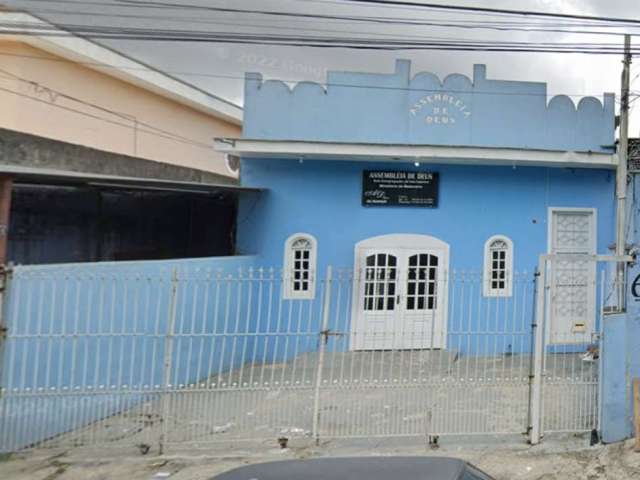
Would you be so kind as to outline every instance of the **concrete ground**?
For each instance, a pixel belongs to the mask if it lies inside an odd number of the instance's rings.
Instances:
[[[433,449],[424,444],[382,438],[357,441],[325,442],[319,446],[293,440],[287,449],[280,449],[274,441],[264,443],[219,445],[206,451],[184,451],[162,456],[152,454],[144,455],[130,450],[96,449],[43,450],[11,455],[0,460],[0,478],[15,480],[108,480],[112,479],[143,480],[205,480],[230,469],[247,464],[297,458],[348,456],[429,455],[456,457],[469,461],[499,480],[628,480],[640,478],[640,454],[633,451],[631,442],[605,446],[587,447],[588,438],[579,436],[569,436],[560,438],[549,438],[536,447],[527,446],[521,438],[502,441],[498,438],[442,440],[439,449]]]
[[[445,351],[376,352],[330,352],[325,359],[319,392],[319,433],[322,439],[336,438],[444,435],[517,434],[527,431],[528,420],[530,355],[468,357]],[[10,435],[34,436],[38,425],[56,418],[72,418],[78,427],[60,435],[51,435],[45,446],[57,448],[106,445],[126,448],[133,445],[149,445],[153,448],[162,440],[168,452],[188,444],[197,448],[208,448],[212,444],[257,439],[272,441],[280,437],[308,439],[313,427],[318,361],[317,352],[310,352],[283,363],[255,363],[212,377],[197,385],[175,390],[164,396],[152,393],[144,397],[135,392],[106,392],[119,415],[105,414],[99,403],[74,393],[68,400],[60,396],[50,405],[34,401],[32,406],[12,404],[11,408],[23,417],[22,426],[8,430]],[[597,362],[582,362],[580,354],[549,355],[547,366],[547,383],[544,389],[544,431],[585,432],[595,428],[597,413]],[[104,418],[89,423],[86,418]]]
[[[324,365],[319,393],[319,434],[324,438],[405,436],[523,433],[528,427],[529,385],[529,355],[519,355],[484,357],[463,357],[451,352],[417,351],[413,352],[340,352],[328,354]],[[312,430],[318,358],[316,352],[300,355],[290,362],[246,366],[207,380],[204,385],[178,390],[162,399],[156,396],[123,413],[52,439],[48,446],[60,447],[107,443],[155,445],[163,434],[165,443],[179,446],[187,441],[200,447],[208,444],[260,438],[270,440],[280,436],[308,438]],[[547,366],[549,383],[545,388],[545,431],[589,431],[595,427],[597,412],[597,364],[582,361],[578,353],[552,357]]]

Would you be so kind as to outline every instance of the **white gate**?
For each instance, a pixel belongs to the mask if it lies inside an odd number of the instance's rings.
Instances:
[[[559,253],[541,256],[538,271],[538,287],[536,305],[534,362],[531,403],[531,443],[537,444],[545,432],[599,432],[600,398],[600,344],[604,318],[607,313],[618,313],[623,306],[619,305],[624,296],[625,275],[618,276],[615,268],[618,261],[629,262],[631,257],[592,255],[579,250],[576,246],[582,244],[585,250],[590,249],[584,235],[589,221],[586,217],[566,230],[565,245],[572,243],[571,248],[555,249]],[[565,219],[556,217],[561,224]]]

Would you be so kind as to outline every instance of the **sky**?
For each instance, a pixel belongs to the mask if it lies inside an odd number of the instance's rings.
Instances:
[[[473,64],[486,63],[488,78],[547,82],[550,95],[568,94],[577,102],[582,95],[601,96],[603,92],[620,92],[621,57],[615,55],[426,51],[374,51],[212,43],[166,42],[131,40],[99,40],[108,46],[169,73],[223,98],[242,104],[243,78],[245,72],[260,72],[267,78],[276,78],[292,81],[307,80],[325,82],[326,70],[344,70],[382,72],[393,72],[395,58],[412,59],[414,72],[431,71],[442,78],[451,73],[461,73],[472,77]],[[496,16],[460,14],[409,7],[373,7],[336,0],[155,0],[176,4],[176,8],[157,8],[152,0],[0,0],[5,5],[27,10],[54,23],[84,25],[98,25],[207,31],[281,33],[301,35],[345,36],[373,36],[380,39],[413,36],[455,39],[502,40],[530,42],[622,42],[621,29],[609,29],[612,35],[598,35],[527,32],[503,32],[481,29],[472,30],[446,27],[366,24],[322,19],[277,17],[242,13],[226,13],[188,9],[184,5],[209,6],[337,15],[375,16],[432,21],[505,19]],[[640,0],[456,0],[431,0],[435,3],[630,18],[640,19]],[[631,136],[640,136],[640,107],[632,111]],[[632,90],[640,91],[640,59],[632,68]]]

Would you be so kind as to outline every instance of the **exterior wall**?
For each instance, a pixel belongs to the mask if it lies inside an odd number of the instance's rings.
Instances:
[[[239,136],[240,127],[79,64],[71,62],[18,42],[1,41],[0,52],[2,74],[0,78],[0,102],[3,106],[0,116],[0,127],[112,152],[231,176],[224,163],[223,155],[212,150],[212,137]],[[27,79],[30,83],[15,78]]]
[[[576,105],[570,97],[562,95],[547,99],[547,84],[538,82],[522,82],[487,79],[485,65],[475,65],[473,80],[458,74],[449,75],[443,80],[428,72],[412,74],[410,61],[398,60],[393,74],[377,74],[353,72],[328,72],[326,89],[318,84],[303,81],[290,89],[284,82],[271,80],[263,82],[260,74],[248,74],[245,86],[245,114],[243,136],[250,139],[320,141],[385,144],[448,145],[604,152],[614,153],[614,94],[604,94],[603,102],[593,97],[585,97]]]
[[[42,137],[0,128],[0,164],[4,165],[43,169],[116,176],[145,178],[215,184],[237,184],[237,179],[224,175],[182,166],[113,153]]]
[[[485,242],[494,235],[505,235],[513,241],[513,269],[530,279],[525,282],[533,290],[533,274],[541,254],[548,252],[549,207],[596,209],[598,253],[606,253],[614,238],[614,172],[605,169],[492,166],[492,158],[460,160],[461,165],[440,165],[425,157],[384,162],[321,159],[311,153],[294,161],[292,152],[286,159],[243,157],[241,184],[270,190],[258,201],[240,202],[237,243],[238,252],[256,255],[261,266],[282,268],[285,239],[295,233],[309,233],[317,239],[318,253],[317,276],[322,279],[328,266],[353,269],[355,245],[362,240],[386,234],[421,234],[437,238],[449,245],[449,298],[447,318],[447,349],[473,354],[468,332],[485,332],[491,316],[503,323],[496,327],[506,332],[518,330],[524,333],[516,339],[491,335],[497,343],[493,353],[530,350],[529,322],[533,314],[532,290],[524,303],[518,297],[481,297],[482,309],[452,295],[454,272],[482,272]],[[369,145],[442,145],[454,152],[457,147],[515,148],[521,157],[534,150],[550,151],[559,158],[572,152],[614,153],[614,95],[605,93],[602,101],[589,96],[575,104],[567,95],[548,99],[546,83],[487,79],[485,65],[475,65],[473,79],[453,73],[442,80],[428,72],[411,73],[411,62],[399,60],[393,73],[328,72],[327,87],[305,81],[291,88],[282,81],[263,81],[259,74],[246,75],[243,138],[276,141],[326,142]],[[439,174],[438,207],[363,207],[361,203],[363,170],[433,171]],[[460,329],[460,310],[470,311],[478,312]],[[322,297],[317,290],[315,303]]]
[[[471,332],[481,332],[490,324],[499,331],[520,333],[511,335],[495,335],[494,353],[529,352],[532,344],[528,324],[533,317],[534,301],[534,273],[540,255],[547,252],[548,207],[576,207],[597,209],[597,250],[603,254],[614,240],[614,174],[607,170],[431,165],[416,167],[411,164],[391,164],[336,161],[308,161],[245,159],[242,164],[243,182],[247,185],[268,185],[271,190],[258,202],[240,202],[237,249],[240,253],[256,255],[259,266],[282,268],[285,241],[292,234],[302,232],[313,235],[317,240],[318,256],[317,273],[320,285],[328,266],[353,269],[355,244],[367,238],[388,234],[422,234],[438,238],[449,245],[448,300],[444,318],[447,330],[446,349],[472,355],[485,353]],[[361,203],[362,171],[366,169],[393,169],[438,171],[440,179],[438,208],[403,207],[363,207]],[[470,282],[464,298],[459,298],[461,278],[478,279],[484,265],[484,247],[486,240],[499,233],[513,240],[514,294],[507,298],[469,297],[471,289],[480,290]],[[314,299],[309,308],[319,310],[323,295],[319,286]],[[332,316],[343,317],[350,307],[332,306]],[[351,290],[342,280],[342,295]],[[320,329],[320,316],[310,328]],[[352,314],[342,328],[347,328],[354,319]],[[284,301],[294,307],[299,301]],[[473,317],[462,314],[474,310]],[[500,317],[500,325],[491,324]]]
[[[634,429],[634,409],[632,391],[633,378],[640,378],[640,357],[637,346],[637,340],[640,335],[640,321],[636,307],[627,313],[604,316],[603,337],[601,344],[601,379],[601,402],[602,416],[601,425],[603,442],[610,443],[621,441],[632,437]],[[635,268],[635,276],[640,272]]]
[[[514,270],[532,272],[537,265],[539,255],[546,252],[548,231],[547,216],[549,207],[581,207],[597,209],[597,232],[598,252],[605,253],[613,241],[614,225],[614,173],[607,170],[472,166],[394,164],[336,161],[308,161],[243,159],[243,184],[249,186],[268,186],[269,190],[258,202],[249,200],[240,205],[237,248],[240,253],[257,255],[264,266],[281,266],[285,239],[296,232],[305,232],[314,235],[318,242],[318,267],[321,274],[328,264],[338,267],[352,267],[354,263],[354,247],[357,242],[374,236],[395,233],[416,233],[434,236],[450,245],[450,269],[481,271],[483,263],[484,243],[491,235],[501,234],[510,237],[514,244]],[[439,204],[437,208],[394,207],[365,207],[361,206],[362,171],[368,169],[436,170],[440,175]]]
[[[602,438],[604,442],[610,443],[631,438],[634,433],[634,410],[632,390],[633,378],[640,378],[640,349],[638,349],[638,339],[640,335],[640,266],[637,261],[628,266],[626,290],[626,312],[605,317],[602,344],[601,357],[602,383],[601,387],[602,407]],[[627,243],[631,252],[637,254],[640,243],[640,233],[637,228],[640,223],[640,209],[636,202],[636,195],[640,188],[640,175],[632,174],[627,197],[628,201],[629,222]]]

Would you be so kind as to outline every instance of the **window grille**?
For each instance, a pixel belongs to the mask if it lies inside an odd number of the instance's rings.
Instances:
[[[513,249],[511,240],[506,237],[500,236],[495,236],[486,241],[485,248],[484,289],[484,296],[504,297],[511,296],[512,285],[513,255]]]

